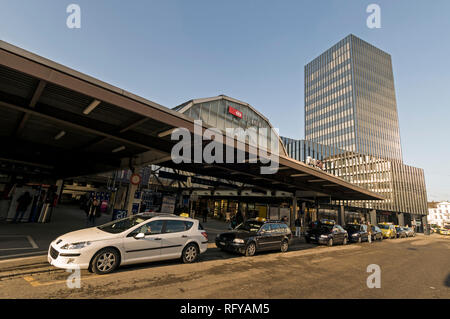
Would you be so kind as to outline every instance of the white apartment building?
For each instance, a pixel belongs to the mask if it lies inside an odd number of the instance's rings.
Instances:
[[[445,201],[437,204],[437,207],[433,208],[429,208],[428,221],[429,224],[435,224],[439,226],[440,227],[445,227],[446,225],[450,225],[450,202]]]

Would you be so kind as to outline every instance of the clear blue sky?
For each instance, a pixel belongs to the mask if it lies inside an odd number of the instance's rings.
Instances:
[[[404,161],[408,164],[425,168],[428,196],[430,200],[450,199],[450,150],[449,146],[450,106],[450,0],[418,1],[405,0],[387,1],[338,0],[332,1],[196,0],[162,1],[74,0],[42,0],[38,1],[0,0],[0,38],[13,44],[169,107],[173,107],[189,99],[223,94],[248,102],[269,118],[274,126],[279,128],[281,135],[297,138],[304,138],[303,97],[304,65],[351,32],[392,55]],[[66,7],[72,3],[80,4],[82,16],[81,30],[66,28]],[[366,25],[366,8],[371,2],[381,6],[381,29],[369,29]]]

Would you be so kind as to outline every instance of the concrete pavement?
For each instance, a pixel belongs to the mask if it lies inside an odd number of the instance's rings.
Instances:
[[[45,261],[34,258],[22,262],[21,270],[6,262],[0,264],[0,298],[180,298],[184,299],[197,298],[450,298],[450,238],[431,236],[418,236],[414,238],[387,240],[382,242],[355,244],[331,247],[310,245],[301,249],[293,249],[286,253],[273,252],[261,253],[253,257],[246,257],[222,252],[216,248],[209,249],[195,264],[183,264],[176,260],[123,267],[113,274],[101,276],[82,271],[80,288],[68,288],[67,279],[71,274],[65,271],[49,267],[45,268]],[[381,272],[381,288],[369,289],[366,284],[368,276],[367,267],[372,264],[380,265]],[[3,276],[8,269],[17,273],[8,277]]]

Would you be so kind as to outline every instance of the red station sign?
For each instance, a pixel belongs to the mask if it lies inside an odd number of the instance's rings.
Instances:
[[[230,106],[228,106],[228,112],[233,115],[237,117],[242,119],[243,114],[242,113],[242,112]]]

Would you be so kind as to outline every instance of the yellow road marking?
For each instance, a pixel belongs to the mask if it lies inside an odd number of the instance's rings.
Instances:
[[[67,283],[67,278],[66,280],[62,280],[47,282],[42,283],[36,280],[30,276],[26,276],[22,278],[28,282],[31,286],[36,287],[54,285],[59,284],[63,284]],[[81,277],[80,279],[81,283],[84,281],[92,279],[98,279],[105,278],[111,276],[111,273],[110,275],[106,275],[96,276],[97,275],[90,276],[86,278]]]
[[[39,283],[33,280],[35,279],[30,276],[26,276],[22,278],[24,279],[24,280],[28,282],[31,286],[35,287],[39,286]]]

